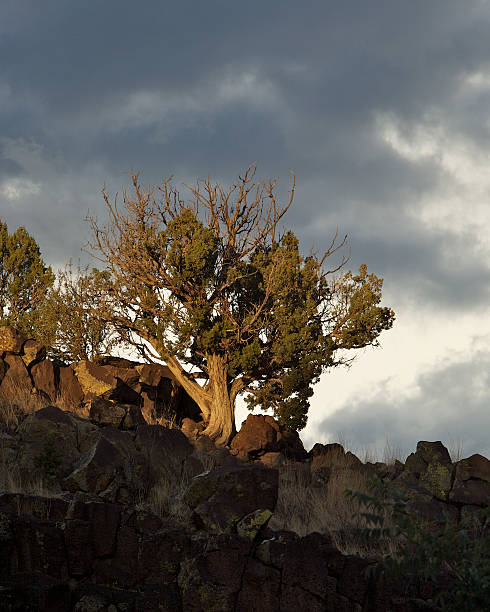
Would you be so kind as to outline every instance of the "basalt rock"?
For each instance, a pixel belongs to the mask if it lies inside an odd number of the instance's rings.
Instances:
[[[305,459],[307,455],[297,432],[292,432],[281,426],[270,416],[260,415],[249,415],[240,430],[231,442],[231,449],[241,460],[253,460],[258,459],[267,454],[273,452],[280,452],[286,457],[291,459],[300,460]]]

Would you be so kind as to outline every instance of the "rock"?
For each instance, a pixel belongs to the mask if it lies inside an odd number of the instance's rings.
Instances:
[[[4,353],[10,353],[18,355],[21,355],[23,346],[27,339],[23,333],[10,326],[0,326],[0,356]]]
[[[141,384],[151,387],[158,387],[163,377],[165,379],[176,380],[168,367],[168,366],[157,364],[141,364],[136,366],[136,369],[139,375],[139,380]]]
[[[178,582],[182,595],[183,610],[199,612],[204,611],[234,612],[236,597],[241,586],[247,555],[251,546],[244,540],[235,536],[222,534],[211,538],[203,552],[185,560],[181,565],[178,577]]]
[[[121,424],[121,429],[126,430],[135,430],[138,426],[146,424],[145,420],[142,414],[141,409],[137,406],[129,404],[131,405],[124,405],[126,412],[125,416]]]
[[[46,347],[42,343],[37,341],[33,339],[28,339],[23,345],[23,351],[22,358],[27,368],[28,368],[34,364],[46,359]]]
[[[179,430],[166,428],[159,425],[149,425],[145,424],[137,427],[135,441],[136,448],[144,454],[150,466],[153,481],[168,477],[179,478],[186,472],[186,462],[192,453],[193,448],[183,433]],[[201,465],[195,469],[203,470]]]
[[[32,382],[27,369],[21,357],[14,354],[6,354],[3,360],[5,371],[3,378],[0,385],[0,396],[13,400],[20,406],[24,406],[28,408],[30,398],[33,387]],[[5,329],[0,327],[0,330]]]
[[[282,452],[286,457],[299,460],[306,458],[307,454],[304,448],[297,432],[292,432],[281,426],[270,416],[262,415],[249,415],[239,431],[231,442],[230,448],[237,456],[243,460],[253,460],[258,458],[268,452]]]
[[[52,468],[60,478],[67,475],[72,469],[73,464],[78,460],[80,454],[77,448],[77,425],[73,418],[67,413],[54,406],[47,406],[30,415],[24,420],[19,429],[23,450],[19,458],[19,466],[27,474],[38,473],[44,462],[46,470]]]
[[[479,454],[475,454],[466,459],[463,459],[456,463],[455,475],[455,479],[459,481],[466,481],[472,479],[477,479],[486,482],[490,482],[490,460]]]
[[[86,418],[89,416],[89,409],[82,409],[83,392],[72,368],[68,366],[60,366],[58,369],[58,394],[56,403],[63,409],[74,412]]]
[[[53,362],[49,360],[44,360],[36,364],[31,367],[31,373],[36,389],[43,392],[48,398],[50,402],[54,402],[57,395],[57,387],[55,377],[55,370]]]
[[[242,518],[237,524],[237,532],[240,537],[251,539],[249,540],[254,541],[262,528],[266,526],[272,515],[271,510],[267,509],[265,510],[257,510]]]
[[[111,426],[117,428],[121,425],[127,411],[126,407],[101,397],[95,397],[88,401],[89,417],[92,423],[102,427],[107,426]]]
[[[96,396],[100,396],[113,389],[114,382],[114,377],[105,370],[102,366],[98,366],[88,361],[84,360],[73,365],[73,368],[85,398],[88,399],[92,398]]]
[[[475,454],[468,458],[460,461],[455,464],[455,473],[453,485],[449,495],[449,501],[461,504],[479,506],[485,506],[489,504],[490,496],[490,461],[479,454]]]
[[[265,565],[255,559],[251,558],[247,563],[236,608],[237,612],[275,612],[279,609],[279,605],[281,578],[279,570]]]
[[[273,513],[277,501],[278,487],[278,474],[276,470],[253,464],[218,468],[207,473],[196,476],[191,483],[186,492],[184,500],[193,511],[196,523],[211,531],[221,531],[229,533],[234,531],[238,522],[246,516],[258,510],[269,510]]]
[[[361,461],[352,453],[350,451],[346,452],[340,444],[336,443],[327,444],[325,445],[316,443],[309,454],[312,458],[311,465],[311,470],[314,471],[323,468],[354,468],[363,465]]]
[[[64,479],[64,485],[71,491],[75,491],[79,490],[99,495],[104,493],[109,487],[113,483],[120,487],[124,481],[123,467],[124,463],[124,453],[104,435],[101,435],[92,448],[81,456],[73,471]],[[117,490],[111,491],[113,500],[117,497]]]
[[[412,453],[407,459],[405,465],[407,469],[420,479],[421,483],[438,499],[442,500],[446,500],[451,487],[453,468],[448,451],[440,441],[435,442],[419,441],[417,445],[416,453]]]

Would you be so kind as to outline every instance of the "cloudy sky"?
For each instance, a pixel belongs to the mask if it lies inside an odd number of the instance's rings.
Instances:
[[[285,222],[297,233],[305,250],[326,248],[335,229],[348,234],[352,270],[362,263],[385,280],[383,301],[397,312],[395,327],[381,338],[381,349],[364,351],[350,370],[327,373],[315,389],[308,426],[301,435],[308,448],[315,441],[344,441],[361,456],[367,449],[381,457],[387,443],[405,457],[420,440],[442,440],[451,450],[490,455],[490,2],[486,0],[257,1],[121,0],[3,0],[0,4],[0,216],[12,231],[23,224],[39,243],[46,261],[56,267],[78,257],[89,232],[84,219],[88,210],[103,218],[104,208],[100,191],[105,183],[111,193],[129,186],[128,170],[141,170],[144,183],[157,183],[172,174],[178,183],[208,176],[227,184],[251,162],[257,162],[259,177],[275,176],[287,191],[291,169],[297,174],[297,196]]]

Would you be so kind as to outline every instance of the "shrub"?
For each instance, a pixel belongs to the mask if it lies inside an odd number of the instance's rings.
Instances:
[[[418,595],[425,586],[434,594],[433,602],[447,612],[483,612],[489,608],[490,596],[490,507],[486,507],[483,525],[470,529],[451,526],[448,515],[440,526],[423,522],[407,512],[406,503],[401,494],[395,491],[389,492],[387,485],[377,478],[370,481],[370,494],[348,489],[346,495],[357,500],[366,510],[358,513],[368,525],[360,530],[360,535],[367,540],[376,541],[383,537],[392,536],[397,540],[398,548],[395,554],[386,557],[366,570],[368,574],[383,575],[390,579],[399,579],[405,586],[405,595]],[[385,528],[386,508],[391,508],[394,528]]]

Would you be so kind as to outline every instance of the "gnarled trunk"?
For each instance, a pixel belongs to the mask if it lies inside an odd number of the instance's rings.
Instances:
[[[223,358],[217,355],[207,355],[207,361],[209,380],[207,388],[210,398],[210,409],[209,420],[206,428],[203,433],[209,436],[214,440],[216,444],[226,445],[236,432],[235,425],[235,397],[230,392],[230,387],[228,379],[226,364]]]

